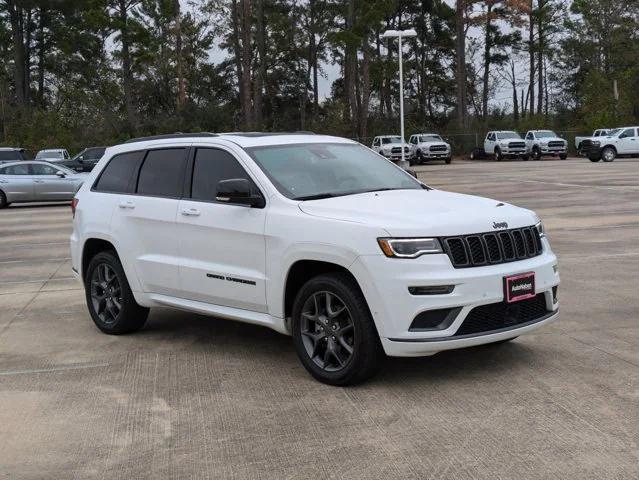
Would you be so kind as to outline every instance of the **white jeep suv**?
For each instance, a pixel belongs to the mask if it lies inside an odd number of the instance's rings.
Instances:
[[[336,385],[354,384],[373,375],[384,356],[426,356],[445,350],[509,340],[545,325],[557,316],[558,264],[534,212],[493,200],[432,189],[369,149],[353,141],[317,134],[255,134],[179,135],[141,139],[108,149],[73,200],[74,226],[70,241],[73,270],[84,284],[89,312],[97,327],[108,334],[123,334],[143,327],[150,307],[165,306],[261,325],[289,335],[305,368],[319,381]]]

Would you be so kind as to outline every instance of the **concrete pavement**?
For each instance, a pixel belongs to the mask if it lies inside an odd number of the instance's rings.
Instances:
[[[71,278],[67,240],[72,226],[69,206],[11,207],[0,214],[0,478],[182,478],[259,479],[380,478],[523,479],[531,478],[630,479],[639,476],[639,161],[619,160],[609,164],[570,160],[534,162],[489,162],[418,166],[419,177],[436,188],[487,196],[536,210],[544,220],[553,247],[559,256],[562,279],[560,320],[548,327],[509,344],[451,352],[420,359],[389,359],[380,375],[366,385],[350,388],[331,388],[315,382],[299,364],[289,338],[263,328],[166,309],[153,310],[145,329],[134,335],[115,337],[102,334],[91,324],[80,285]]]

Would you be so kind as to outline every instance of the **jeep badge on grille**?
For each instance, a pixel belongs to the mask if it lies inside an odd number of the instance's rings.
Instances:
[[[494,222],[493,224],[493,228],[496,229],[507,229],[508,227],[508,223],[506,222]]]

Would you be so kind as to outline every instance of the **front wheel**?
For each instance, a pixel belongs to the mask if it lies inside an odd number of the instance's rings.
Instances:
[[[541,160],[542,154],[541,155],[541,150],[538,148],[534,148],[532,154],[532,158],[537,161]]]
[[[495,151],[495,157],[496,161],[501,161],[503,160],[503,156],[501,150],[497,148]]]
[[[602,159],[599,157],[589,157],[589,160],[594,163],[598,162]]]
[[[528,161],[530,157],[528,156],[530,155],[522,155],[522,160],[527,161]]]
[[[95,324],[102,332],[115,335],[129,333],[136,331],[143,327],[148,317],[149,309],[140,306],[136,302],[119,259],[114,252],[100,252],[90,261],[85,278],[85,293],[88,309]]]
[[[560,157],[560,160],[565,160],[567,159],[567,155],[566,154],[562,154],[558,157]]]
[[[321,382],[331,385],[343,386],[359,383],[373,376],[380,367],[383,356],[383,350],[367,304],[357,284],[349,275],[341,273],[319,275],[308,281],[297,294],[292,311],[292,336],[297,353],[303,365],[312,376]]]
[[[452,157],[448,157],[445,159],[445,163],[447,164],[451,164],[452,162]]]
[[[604,162],[612,162],[616,159],[617,153],[614,149],[610,147],[606,147],[602,152],[602,157]]]

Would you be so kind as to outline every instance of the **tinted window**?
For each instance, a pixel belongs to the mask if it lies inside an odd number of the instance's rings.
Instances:
[[[28,164],[23,164],[19,165],[14,165],[5,167],[0,169],[0,175],[29,175],[29,171]]]
[[[55,168],[48,165],[42,164],[31,164],[31,174],[34,175],[56,175],[58,169]]]
[[[6,161],[9,160],[22,160],[24,157],[22,153],[18,151],[0,151],[0,160]]]
[[[98,160],[104,155],[105,149],[106,148],[100,148],[96,149],[88,149],[83,155],[84,160]]]
[[[185,149],[179,149],[173,149],[155,150],[149,151],[145,159],[141,168],[138,180],[137,193],[146,195],[172,197],[181,197],[186,159]]]
[[[125,193],[133,193],[133,184],[132,180],[144,156],[144,152],[131,152],[114,156],[107,165],[100,176],[95,186],[95,190],[104,192]]]
[[[226,151],[214,149],[198,149],[195,158],[192,185],[192,199],[199,200],[214,201],[217,194],[217,186],[219,181],[231,179],[246,179],[253,183],[247,173],[235,158]]]
[[[620,138],[625,138],[634,137],[635,135],[635,129],[626,129],[620,136]]]

